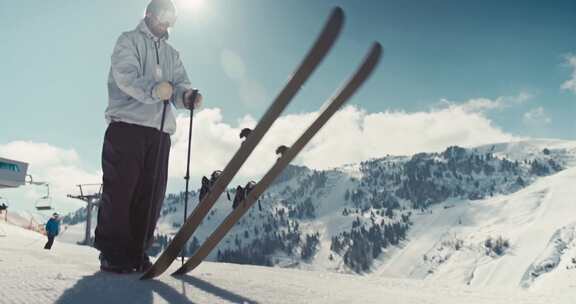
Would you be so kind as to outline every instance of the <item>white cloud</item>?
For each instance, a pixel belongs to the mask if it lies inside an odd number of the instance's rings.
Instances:
[[[441,99],[441,105],[444,107],[448,106],[449,107],[456,106],[467,112],[483,112],[491,110],[499,110],[521,104],[527,101],[533,97],[532,94],[526,92],[522,92],[517,95],[513,96],[502,96],[495,99],[483,98],[479,98],[471,99],[462,103],[453,102],[446,99]]]
[[[301,153],[294,163],[320,169],[324,169],[387,155],[409,155],[420,152],[433,151],[440,151],[451,145],[472,146],[515,140],[516,137],[503,131],[497,127],[484,115],[483,110],[494,108],[495,104],[507,104],[525,100],[527,95],[521,95],[514,97],[504,97],[493,100],[485,99],[474,99],[459,105],[451,103],[446,104],[441,108],[421,112],[409,113],[399,111],[391,112],[369,113],[355,106],[347,106],[333,117],[324,128]],[[220,109],[204,109],[194,117],[191,170],[195,184],[200,176],[209,174],[214,170],[223,168],[240,144],[239,133],[242,128],[248,126],[253,127],[257,121],[248,115],[234,125],[224,124]],[[319,113],[302,113],[283,116],[276,122],[239,173],[239,178],[243,180],[260,177],[275,161],[274,151],[280,145],[291,145]],[[170,175],[174,180],[181,179],[185,173],[188,124],[188,116],[178,116],[178,132],[173,138],[173,148],[171,156]]]
[[[471,112],[458,106],[453,106],[436,111],[409,113],[399,112],[367,113],[354,107],[348,107],[339,113],[323,132],[318,137],[313,147],[308,148],[302,156],[303,163],[314,167],[325,168],[351,162],[356,162],[370,158],[383,156],[387,154],[398,155],[409,155],[420,152],[440,151],[451,145],[472,146],[502,141],[511,140],[515,137],[505,133],[493,125],[490,120],[481,114]]]
[[[324,169],[387,155],[409,155],[420,152],[440,151],[451,145],[472,146],[515,140],[516,137],[501,130],[485,115],[484,111],[499,105],[517,102],[527,97],[518,96],[493,99],[474,99],[461,103],[452,103],[445,101],[443,106],[431,110],[411,113],[396,111],[369,113],[355,106],[348,106],[336,114],[296,159],[294,163],[320,169]],[[83,169],[79,155],[72,149],[64,149],[47,144],[19,141],[0,146],[0,155],[31,163],[30,171],[36,179],[50,181],[52,193],[62,207],[80,204],[65,198],[66,194],[77,192],[75,185],[79,183],[100,183],[102,172],[89,172]],[[197,112],[194,118],[191,158],[191,190],[197,187],[201,176],[224,168],[240,145],[239,133],[242,128],[255,126],[257,120],[248,115],[231,124],[224,122],[221,110],[208,108]],[[314,112],[284,115],[276,122],[238,174],[239,183],[262,176],[273,164],[277,157],[274,152],[278,146],[292,144],[318,114]],[[177,117],[178,132],[173,136],[169,168],[169,192],[183,190],[188,139],[188,115],[182,114]],[[19,198],[26,202],[27,209],[33,206],[33,200],[43,194],[44,188],[27,186],[13,191],[20,191]],[[537,117],[537,111],[529,117]]]
[[[32,175],[35,181],[39,181],[48,182],[50,186],[50,193],[53,201],[53,205],[60,211],[69,211],[80,207],[81,203],[66,197],[67,194],[74,194],[78,191],[76,185],[80,183],[100,183],[101,179],[101,174],[97,172],[88,172],[82,168],[80,157],[75,150],[56,147],[46,143],[37,143],[29,141],[15,141],[4,145],[0,145],[0,156],[29,163],[28,173]],[[16,189],[2,189],[3,195],[10,198],[14,203],[15,209],[24,210],[33,210],[35,201],[46,194],[46,187],[42,186],[27,185]]]
[[[572,55],[574,56],[568,56],[566,59],[567,63],[572,69],[571,78],[563,83],[561,89],[566,90],[576,93],[576,55]]]
[[[46,143],[36,143],[28,141],[16,141],[5,145],[0,146],[0,154],[10,158],[16,158],[25,162],[32,163],[37,167],[47,167],[64,164],[65,163],[71,163],[78,162],[79,158],[78,154],[73,149],[63,149],[52,146]]]
[[[550,123],[551,123],[551,119],[545,112],[543,108],[544,107],[537,107],[525,113],[523,117],[523,122],[526,124],[530,126],[539,126],[546,125]]]
[[[504,107],[503,103],[499,100],[493,100],[485,98],[479,98],[477,99],[473,99],[468,101],[460,106],[462,109],[468,112],[472,112],[483,111],[487,110],[500,109]]]

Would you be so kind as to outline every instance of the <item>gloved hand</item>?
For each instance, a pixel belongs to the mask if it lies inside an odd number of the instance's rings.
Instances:
[[[172,85],[168,82],[164,81],[165,82],[160,82],[155,85],[152,91],[153,97],[162,100],[162,101],[170,99],[173,93],[173,89]]]
[[[196,95],[196,97],[194,101],[193,99],[194,95],[193,92],[194,90],[190,89],[192,90],[186,90],[183,95],[183,103],[186,108],[189,109],[193,106],[194,109],[197,109],[201,107],[203,98],[199,91]]]

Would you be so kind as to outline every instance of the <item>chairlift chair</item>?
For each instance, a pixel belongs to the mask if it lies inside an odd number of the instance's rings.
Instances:
[[[47,190],[47,194],[38,199],[35,203],[35,206],[38,211],[43,211],[52,210],[52,200],[50,196],[49,184],[45,182],[44,186],[45,185]]]
[[[44,196],[42,197],[36,201],[35,206],[37,210],[42,211],[51,210],[53,209],[51,203],[51,198],[47,196]]]

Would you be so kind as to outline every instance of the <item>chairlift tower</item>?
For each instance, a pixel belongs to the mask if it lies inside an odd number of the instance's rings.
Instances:
[[[67,197],[77,199],[84,201],[87,205],[86,209],[87,211],[87,218],[86,223],[85,238],[82,244],[92,246],[91,233],[92,211],[93,207],[98,207],[101,199],[102,188],[102,184],[80,184],[76,186],[79,188],[80,195],[76,195],[68,194]],[[83,187],[99,186],[98,191],[87,194],[84,192]]]

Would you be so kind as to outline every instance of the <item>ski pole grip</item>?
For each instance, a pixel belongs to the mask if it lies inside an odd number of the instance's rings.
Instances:
[[[198,95],[198,89],[193,89],[191,94],[188,98],[188,104],[190,105],[189,109],[192,110],[194,109],[195,105],[196,104],[194,104]]]

